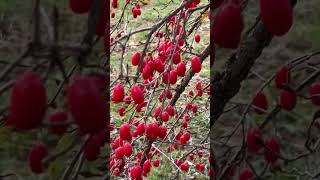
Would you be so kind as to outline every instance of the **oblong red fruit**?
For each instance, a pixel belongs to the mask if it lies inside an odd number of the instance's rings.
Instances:
[[[280,105],[281,109],[288,111],[292,111],[295,107],[297,102],[297,96],[295,92],[291,90],[281,90],[280,93]]]
[[[194,73],[198,73],[200,72],[202,67],[200,58],[197,56],[193,56],[191,59],[191,68]]]
[[[253,103],[253,107],[256,113],[260,114],[264,114],[267,111],[268,107],[268,102],[266,96],[263,92],[258,92],[260,93],[257,93],[254,99],[252,105]]]
[[[36,128],[40,126],[43,120],[45,114],[46,108],[46,90],[39,74],[34,72],[25,72],[17,78],[13,85],[11,92],[10,101],[9,114],[7,124],[9,126],[21,130],[28,130]]]
[[[44,167],[42,162],[48,155],[48,150],[46,146],[47,145],[41,144],[43,143],[39,143],[34,145],[33,146],[29,154],[28,160],[30,169],[33,173],[38,174],[42,173],[45,169],[47,167]]]
[[[131,60],[132,64],[132,65],[136,66],[140,63],[139,62],[141,56],[140,52],[135,52],[132,57],[132,62]]]
[[[231,2],[228,3],[224,9],[219,9],[222,10],[218,12],[212,28],[213,28],[213,37],[212,37],[215,44],[217,44],[223,48],[225,48],[236,49],[238,46],[241,39],[241,34],[243,30],[244,26],[244,23],[243,18],[241,14],[241,10],[239,5],[235,3]]]
[[[280,70],[278,70],[275,76],[275,81],[276,87],[280,89],[289,84],[290,84],[291,80],[290,74],[290,70],[287,66],[283,66]]]
[[[277,139],[274,137],[271,138],[267,140],[266,140],[265,144],[266,148],[264,153],[264,157],[267,162],[269,163],[273,163],[277,161],[279,157],[280,151],[280,146]]]
[[[276,36],[280,36],[286,34],[290,29],[293,23],[293,12],[292,7],[289,0],[260,0],[260,11],[261,19],[267,30],[271,33]]]
[[[143,91],[139,85],[134,85],[136,86],[132,86],[130,90],[131,96],[135,103],[136,104],[140,104],[144,102],[144,96]]]
[[[91,78],[84,76],[78,76],[71,82],[67,89],[67,98],[68,108],[72,115],[75,122],[78,126],[81,134],[85,134],[89,133],[92,134],[97,133],[103,130],[107,123],[107,111],[106,104],[98,88]]]
[[[101,142],[99,136],[98,136],[94,135],[96,136],[92,136],[87,142],[84,148],[84,155],[85,159],[89,161],[93,161],[97,159],[100,153],[101,146]]]
[[[92,2],[92,0],[69,0],[69,6],[72,11],[77,14],[80,14],[87,13],[90,9]]]
[[[263,140],[261,131],[259,129],[251,128],[250,128],[247,133],[246,138],[246,143],[247,147],[250,152],[258,152],[263,146]]]
[[[312,84],[309,89],[309,97],[314,105],[319,106],[320,106],[320,83],[318,82],[316,82]]]
[[[112,100],[115,104],[116,103],[122,102],[125,96],[125,92],[124,87],[122,84],[118,84],[116,85],[115,86],[113,91]]]

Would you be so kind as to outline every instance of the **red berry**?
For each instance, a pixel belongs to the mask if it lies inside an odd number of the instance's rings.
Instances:
[[[116,85],[115,86],[113,92],[112,100],[115,104],[116,103],[122,102],[125,96],[125,92],[124,87],[122,84],[118,84]]]
[[[121,139],[126,140],[130,142],[132,140],[132,136],[130,131],[130,127],[128,123],[123,123],[125,124],[122,124],[119,131],[120,131],[120,135]]]
[[[117,177],[120,176],[120,172],[119,168],[115,168],[113,171],[113,175]]]
[[[162,81],[164,84],[168,84],[169,82],[169,73],[168,72],[164,72],[162,75]]]
[[[112,0],[112,6],[113,8],[117,8],[118,6],[118,0]]]
[[[292,111],[295,107],[297,102],[297,96],[295,92],[291,90],[281,90],[280,93],[280,105],[281,109],[288,111]]]
[[[238,179],[241,180],[252,180],[256,179],[254,177],[254,175],[251,169],[247,168],[245,168],[241,170],[240,174]]]
[[[115,155],[117,159],[122,159],[124,156],[124,148],[122,147],[118,147],[115,151]]]
[[[48,151],[47,147],[43,144],[41,143],[40,143],[33,145],[33,146],[29,154],[28,160],[29,162],[29,166],[32,172],[38,174],[42,173],[45,169],[42,162],[48,155]]]
[[[190,116],[187,114],[186,113],[183,117],[184,121],[188,121],[186,122],[190,121]]]
[[[132,57],[132,65],[137,66],[139,63],[141,56],[140,52],[135,52]]]
[[[130,169],[130,175],[132,179],[140,179],[142,175],[142,170],[141,166],[137,165],[136,165]]]
[[[280,147],[278,141],[275,137],[273,137],[271,138],[267,140],[266,140],[265,144],[265,148],[266,148],[264,153],[264,157],[267,162],[269,163],[273,163],[277,161],[279,157],[280,151]]]
[[[260,114],[264,114],[267,110],[268,108],[268,104],[267,99],[264,93],[262,92],[258,92],[260,93],[257,93],[254,99],[252,105],[253,103],[253,107],[256,113]]]
[[[200,35],[198,33],[195,37],[195,42],[198,43],[200,42]]]
[[[159,133],[158,134],[159,138],[164,139],[167,133],[167,128],[164,126],[160,126],[159,129]]]
[[[119,114],[120,116],[124,116],[125,114],[125,112],[126,108],[122,107],[120,107],[119,110]]]
[[[254,152],[258,152],[263,146],[263,140],[261,131],[259,129],[251,128],[250,128],[247,133],[246,140],[246,144],[249,151]]]
[[[175,115],[175,111],[173,107],[170,105],[168,105],[167,110],[167,111],[169,115],[170,116],[174,116]]]
[[[182,170],[186,172],[188,172],[189,168],[189,166],[188,162],[186,162],[180,165],[181,170]]]
[[[92,0],[69,0],[69,6],[72,11],[77,14],[87,13],[90,9],[92,2]]]
[[[178,159],[176,162],[176,164],[178,167],[181,166],[182,162],[183,163],[181,159]]]
[[[186,63],[183,61],[179,63],[176,68],[176,72],[178,76],[183,77],[185,76],[186,68]]]
[[[291,79],[290,74],[290,69],[286,66],[282,67],[279,71],[278,70],[275,76],[275,81],[276,87],[280,89],[284,87],[286,85],[290,84]]]
[[[137,126],[136,131],[138,135],[142,135],[145,131],[145,127],[143,123],[141,123]]]
[[[96,85],[92,80],[92,79],[84,76],[80,76],[75,78],[68,87],[67,92],[68,108],[72,115],[75,122],[78,126],[81,134],[92,133],[96,133],[102,131],[105,127],[107,123],[107,113],[106,104],[99,90]]]
[[[292,7],[289,0],[260,0],[260,11],[261,19],[267,30],[271,33],[276,36],[280,36],[286,34],[290,29],[293,23],[293,12]]]
[[[62,112],[56,112],[50,115],[48,119],[48,120],[50,124],[50,130],[53,134],[60,135],[64,134],[66,131],[68,126],[67,123],[66,125],[68,116],[66,112],[60,111]]]
[[[201,65],[202,67],[201,62],[201,61],[199,57],[197,56],[193,56],[191,60],[191,68],[194,73],[199,73],[201,70]]]
[[[157,159],[156,158],[153,162],[153,166],[156,167],[158,167],[160,165],[160,161]]]
[[[124,155],[128,157],[130,157],[132,155],[133,149],[131,144],[130,143],[126,143],[126,145],[125,143],[123,147],[124,151]]]
[[[243,30],[244,26],[243,16],[242,18],[240,6],[235,4],[231,2],[230,2],[222,9],[217,13],[216,18],[213,25],[213,42],[214,42],[223,48],[229,48],[234,49],[238,47],[241,38],[241,34]]]
[[[125,95],[124,100],[126,104],[130,104],[132,100],[131,97],[132,96],[126,96]]]
[[[153,140],[157,138],[158,137],[159,129],[158,125],[155,121],[154,123],[148,124],[146,128],[146,135],[148,139],[152,139]]]
[[[150,172],[151,168],[151,164],[149,160],[146,160],[143,165],[143,173],[146,174]]]
[[[132,86],[130,90],[132,99],[134,100],[135,104],[140,104],[144,102],[144,96],[143,91],[139,85],[134,85],[136,86]]]
[[[155,111],[155,118],[158,118],[162,110],[161,107],[157,107]]]
[[[170,84],[176,84],[177,80],[177,72],[175,70],[171,70],[170,73],[169,80],[170,78]]]
[[[164,111],[166,112],[162,112],[161,119],[163,122],[167,122],[169,120],[169,116],[168,112]]]
[[[110,11],[108,9],[107,3],[109,3],[108,1],[104,1],[102,13],[102,16],[100,18],[96,28],[96,35],[100,37],[105,35],[106,30],[107,26],[108,16],[110,15]]]
[[[40,126],[43,120],[45,114],[46,108],[46,91],[40,76],[39,74],[32,72],[25,72],[16,79],[12,88],[11,93],[10,100],[9,115],[7,123],[8,126],[21,130],[28,130],[36,128]]]
[[[93,161],[97,159],[99,154],[100,154],[101,142],[99,136],[92,136],[88,141],[85,146],[84,151],[84,155],[85,159],[89,161]]]
[[[315,82],[317,83],[314,83],[310,86],[309,91],[309,95],[311,100],[314,105],[319,106],[320,106],[320,84],[319,82]]]
[[[115,17],[115,13],[113,12],[112,11],[111,18],[114,18]]]

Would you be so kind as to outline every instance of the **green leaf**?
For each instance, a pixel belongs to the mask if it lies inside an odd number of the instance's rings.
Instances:
[[[65,150],[65,148],[69,147],[73,142],[76,135],[76,133],[68,133],[64,135],[59,141],[56,148],[57,152],[60,152]]]
[[[48,168],[48,172],[49,180],[55,180],[60,179],[61,174],[63,173],[64,165],[64,160],[61,158],[56,159],[55,161],[51,162]]]
[[[2,144],[6,143],[10,140],[11,134],[11,130],[7,128],[1,127],[0,130],[0,144]]]

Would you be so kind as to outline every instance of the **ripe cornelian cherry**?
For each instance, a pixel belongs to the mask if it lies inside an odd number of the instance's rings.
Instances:
[[[156,167],[158,167],[160,165],[160,161],[157,159],[156,158],[153,162],[153,166]]]
[[[19,130],[28,130],[36,128],[40,126],[43,120],[45,114],[46,108],[46,90],[39,74],[34,72],[25,72],[17,78],[13,85],[11,92],[10,99],[10,105],[9,110],[8,121],[6,122],[7,126],[15,128]]]
[[[273,163],[277,161],[279,157],[280,151],[280,146],[277,139],[274,137],[271,138],[267,140],[266,139],[265,145],[265,149],[264,156],[265,160],[269,163]]]
[[[144,102],[144,96],[142,88],[138,85],[134,85],[136,86],[132,86],[130,90],[131,96],[135,103],[136,104],[140,104]]]
[[[99,136],[95,135],[91,137],[90,137],[86,144],[84,148],[84,155],[85,159],[89,161],[93,161],[97,159],[100,153],[101,143]]]
[[[122,159],[124,156],[124,149],[121,145],[121,147],[118,147],[115,151],[115,157],[118,159]]]
[[[228,2],[228,3],[222,10],[217,13],[216,18],[213,25],[213,42],[223,48],[227,48],[234,49],[238,48],[239,43],[241,39],[241,34],[243,30],[244,26],[244,22],[241,13],[240,5],[237,4],[233,2]]]
[[[112,0],[112,6],[113,8],[117,8],[118,6],[118,0]]]
[[[154,123],[148,124],[146,128],[146,137],[149,139],[153,140],[157,138],[159,134],[159,128],[157,123],[155,121]]]
[[[106,29],[110,27],[107,27],[108,23],[107,25],[108,17],[110,16],[110,12],[108,8],[108,4],[106,4],[110,2],[106,0],[104,0],[103,8],[102,10],[102,14],[98,23],[96,27],[96,35],[100,37],[104,36],[106,32]]]
[[[164,122],[167,122],[169,119],[169,115],[167,111],[163,111],[165,112],[162,112],[161,116],[161,120]]]
[[[126,157],[130,157],[132,155],[133,149],[131,144],[130,143],[126,143],[126,145],[125,143],[123,147],[124,149],[124,154]]]
[[[133,66],[137,66],[139,63],[140,58],[141,56],[140,52],[135,52],[132,57],[131,61]]]
[[[292,7],[289,0],[260,0],[260,11],[261,19],[267,30],[271,33],[276,36],[281,36],[287,33],[290,29],[293,23],[293,12]]]
[[[125,92],[124,87],[122,84],[118,84],[116,85],[115,86],[113,91],[112,100],[115,104],[116,103],[122,102],[125,96]]]
[[[28,160],[29,164],[29,166],[32,172],[36,174],[40,174],[44,171],[46,167],[44,167],[42,162],[48,155],[48,151],[47,146],[41,143],[36,143],[38,144],[34,144],[29,154]]]
[[[120,128],[119,132],[120,136],[121,139],[126,140],[130,142],[132,139],[132,137],[130,127],[128,123],[125,123],[121,125]]]
[[[176,70],[178,76],[183,77],[185,76],[186,68],[186,63],[183,61],[181,62],[177,65]]]
[[[198,43],[200,42],[200,35],[198,33],[195,37],[195,42]]]
[[[251,169],[247,168],[245,168],[241,170],[240,174],[238,179],[241,180],[254,180],[254,174]]]
[[[278,70],[275,76],[275,83],[277,88],[280,89],[284,88],[286,85],[290,84],[291,80],[290,74],[290,70],[287,66],[283,66],[280,70]]]
[[[160,114],[162,111],[161,107],[157,107],[155,111],[155,116],[154,114],[155,118],[158,118]]]
[[[191,59],[191,68],[194,73],[199,73],[201,71],[201,67],[202,67],[200,58],[197,56],[193,56]]]
[[[142,170],[141,166],[137,165],[136,165],[130,169],[130,175],[132,179],[136,179],[137,180],[141,178],[142,174]]]
[[[151,169],[151,164],[149,160],[146,160],[143,165],[143,174],[145,175],[149,173]]]
[[[175,111],[173,107],[174,106],[168,105],[167,110],[167,111],[169,115],[170,116],[174,116],[175,115]]]
[[[165,126],[161,126],[159,127],[159,131],[158,135],[160,139],[164,139],[167,133],[167,128]]]
[[[67,89],[67,98],[68,108],[72,115],[75,122],[78,126],[81,134],[86,134],[88,133],[93,134],[98,133],[103,130],[108,123],[107,120],[107,113],[106,104],[104,100],[100,91],[96,85],[92,80],[93,79],[86,76],[78,76],[70,83]]]
[[[69,0],[69,6],[72,11],[77,14],[81,14],[86,13],[88,12],[91,6],[92,2],[92,0]]]
[[[120,172],[119,168],[115,168],[113,171],[113,175],[117,177],[120,176]],[[111,168],[110,167],[110,169],[111,169]]]
[[[264,114],[267,111],[268,107],[268,102],[266,96],[263,92],[258,92],[254,98],[253,102],[252,104],[254,109],[256,113],[260,114]]]
[[[280,105],[281,109],[288,111],[292,111],[295,107],[297,102],[297,97],[296,93],[292,90],[281,90],[280,93]]]
[[[309,89],[309,97],[314,105],[319,106],[320,106],[320,83],[318,82],[316,82],[312,84]]]
[[[177,80],[177,72],[175,70],[171,70],[170,73],[169,80],[170,78],[170,84],[176,84]]]
[[[180,165],[180,169],[186,172],[188,172],[189,168],[189,164],[190,163],[186,162]]]
[[[126,108],[124,107],[120,107],[119,110],[119,114],[120,116],[124,116],[125,114]]]
[[[68,114],[66,112],[62,111],[58,112],[56,112],[50,115],[48,119],[48,120],[50,124],[50,130],[53,134],[60,135],[64,134],[66,131],[68,126],[67,124]]]
[[[247,133],[246,139],[246,143],[247,147],[250,152],[258,152],[263,146],[264,141],[263,143],[263,141],[262,134],[260,130],[255,128],[250,128]]]

